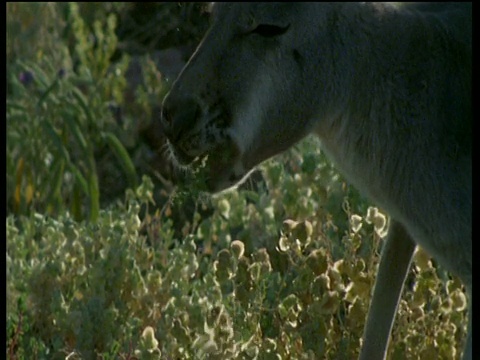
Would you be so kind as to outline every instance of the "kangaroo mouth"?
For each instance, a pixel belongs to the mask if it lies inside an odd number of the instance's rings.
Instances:
[[[203,153],[197,156],[191,156],[172,144],[169,145],[176,165],[183,170],[179,172],[179,183],[183,185],[191,190],[195,189],[211,193],[217,193],[232,187],[241,181],[248,173],[242,164],[240,148],[231,137],[227,137],[220,143],[215,145]]]
[[[198,160],[198,156],[196,157],[189,155],[182,150],[178,148],[174,147],[170,142],[169,146],[172,156],[176,164],[177,165],[181,167],[187,167],[191,165],[197,158]]]

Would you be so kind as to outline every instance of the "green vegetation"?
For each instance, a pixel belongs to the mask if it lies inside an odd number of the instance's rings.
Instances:
[[[265,182],[257,192],[250,190],[235,191],[212,198],[196,197],[193,216],[180,216],[178,210],[186,209],[191,198],[183,191],[172,192],[154,178],[145,176],[138,159],[144,158],[138,132],[139,123],[147,122],[168,88],[154,62],[147,56],[141,57],[142,78],[132,103],[125,100],[128,85],[126,73],[132,57],[118,52],[117,19],[129,4],[97,4],[94,12],[88,4],[33,4],[7,3],[7,328],[6,357],[12,359],[354,359],[358,353],[380,249],[389,222],[381,211],[371,206],[341,178],[324,158],[315,139],[308,138],[288,152],[261,165]],[[389,359],[454,359],[461,353],[465,328],[466,301],[460,281],[440,269],[422,250],[416,254],[393,330]],[[104,197],[113,183],[120,182],[125,190],[115,197]],[[164,4],[170,12],[176,11],[177,4]],[[119,123],[115,110],[121,108],[124,115]]]

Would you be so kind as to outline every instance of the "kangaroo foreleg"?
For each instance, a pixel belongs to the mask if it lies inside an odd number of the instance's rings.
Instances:
[[[402,225],[392,219],[386,241],[382,253],[374,289],[373,297],[371,301],[364,333],[363,345],[360,356],[360,360],[381,360],[385,359],[388,342],[393,322],[402,291],[404,283],[416,245],[415,243]]]

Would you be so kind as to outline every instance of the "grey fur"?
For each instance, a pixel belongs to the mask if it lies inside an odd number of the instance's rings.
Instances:
[[[384,359],[396,309],[415,246],[420,245],[444,267],[462,279],[469,295],[469,328],[463,359],[472,359],[471,319],[472,295],[472,113],[471,100],[472,26],[471,3],[411,3],[397,6],[378,3],[227,3],[214,5],[212,27],[174,84],[163,105],[163,124],[173,151],[184,164],[200,154],[210,154],[207,164],[208,188],[214,193],[233,186],[257,164],[287,149],[309,133],[314,133],[321,139],[322,147],[343,174],[356,186],[390,214],[392,221],[381,262],[365,330],[361,359]],[[189,139],[206,139],[206,129],[217,134],[197,147],[187,146]],[[183,106],[192,102],[196,110]],[[211,156],[220,152],[226,153],[223,157]]]

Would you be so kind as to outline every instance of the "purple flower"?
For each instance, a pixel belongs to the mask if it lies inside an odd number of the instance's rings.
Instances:
[[[25,72],[21,72],[19,76],[19,80],[23,85],[27,86],[33,82],[34,78],[33,73],[29,71],[23,71]]]
[[[65,75],[66,72],[65,69],[61,68],[58,72],[57,75],[59,79],[62,79]]]

